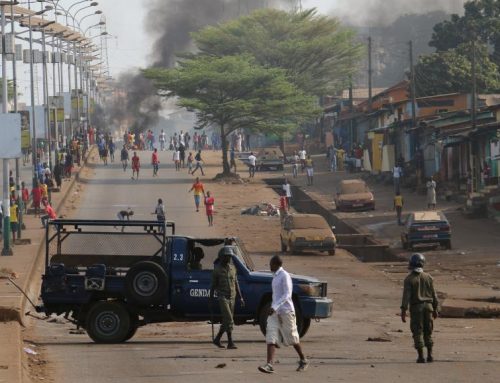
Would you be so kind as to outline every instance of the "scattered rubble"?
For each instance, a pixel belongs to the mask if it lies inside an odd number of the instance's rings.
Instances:
[[[244,209],[241,210],[241,214],[244,215],[270,216],[280,216],[280,214],[279,210],[277,206],[271,203],[267,202],[261,202],[260,204]]]

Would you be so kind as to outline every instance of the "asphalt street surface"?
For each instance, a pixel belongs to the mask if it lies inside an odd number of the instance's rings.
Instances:
[[[75,333],[72,323],[52,323],[40,320],[33,321],[35,327],[29,339],[39,346],[48,362],[46,381],[79,383],[124,382],[250,382],[284,381],[349,382],[393,382],[401,380],[408,382],[469,382],[473,381],[496,382],[500,373],[500,331],[497,320],[451,319],[438,319],[435,324],[435,364],[416,365],[409,324],[402,324],[399,317],[401,286],[388,278],[374,265],[361,263],[345,251],[339,250],[335,256],[304,254],[285,257],[285,267],[291,272],[314,276],[329,282],[329,296],[335,301],[333,317],[311,325],[311,329],[303,339],[304,350],[311,362],[309,369],[302,373],[295,372],[297,358],[292,348],[278,349],[274,376],[259,373],[257,367],[265,362],[265,346],[264,339],[257,326],[237,326],[234,335],[239,350],[219,350],[211,344],[211,329],[208,323],[170,323],[145,326],[128,343],[112,345],[93,344],[85,333]],[[119,162],[104,166],[98,163],[92,170],[93,174],[85,179],[79,202],[69,209],[69,216],[84,219],[114,219],[120,209],[131,207],[137,219],[149,219],[158,198],[164,198],[168,219],[177,222],[177,233],[199,236],[225,235],[231,233],[218,233],[218,225],[209,228],[203,211],[195,212],[193,198],[188,191],[194,179],[184,170],[176,173],[171,164],[171,152],[160,153],[160,176],[153,179],[151,166],[143,166],[139,180],[131,180],[131,170],[123,171]],[[258,269],[266,269],[269,255],[258,255],[253,257]],[[142,152],[142,164],[150,163],[150,152]]]

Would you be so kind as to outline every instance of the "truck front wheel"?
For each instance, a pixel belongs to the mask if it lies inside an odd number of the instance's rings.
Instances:
[[[119,343],[125,341],[131,330],[131,316],[123,304],[119,302],[101,301],[94,304],[89,311],[86,320],[86,329],[89,336],[95,343]]]
[[[311,322],[311,318],[304,318],[299,310],[296,309],[295,314],[296,316],[297,330],[301,338],[306,334],[309,329]],[[259,313],[259,326],[261,331],[264,336],[266,335],[267,320],[269,311],[271,307],[271,302],[267,302],[267,303],[263,305]]]

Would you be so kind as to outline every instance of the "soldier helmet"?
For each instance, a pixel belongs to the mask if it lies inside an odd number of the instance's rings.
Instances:
[[[221,248],[218,253],[218,258],[220,259],[225,257],[229,257],[229,258],[234,255],[235,255],[234,250],[232,246],[225,246]]]
[[[423,268],[425,263],[425,258],[423,254],[419,253],[415,253],[411,256],[408,267],[410,269],[420,268]]]

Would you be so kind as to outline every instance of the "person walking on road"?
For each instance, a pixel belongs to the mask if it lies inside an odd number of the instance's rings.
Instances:
[[[309,154],[305,162],[305,166],[307,177],[308,186],[312,186],[313,185],[314,167],[314,163]]]
[[[128,151],[126,145],[123,145],[123,147],[120,154],[120,158],[123,168],[124,173],[127,169],[129,156]]]
[[[292,298],[292,294],[293,286],[291,277],[282,267],[283,263],[280,256],[276,255],[270,259],[270,268],[273,273],[272,286],[272,304],[268,314],[266,330],[267,358],[267,363],[258,368],[261,372],[268,373],[273,373],[274,369],[273,365],[276,347],[278,347],[281,342],[286,346],[292,345],[300,358],[297,370],[298,372],[307,370],[309,362],[303,353],[297,328],[296,321],[295,310]]]
[[[292,197],[291,186],[289,183],[287,178],[285,178],[284,183],[282,186],[282,189],[286,198],[287,207],[288,206],[290,206],[290,202]]]
[[[406,313],[409,307],[410,313],[410,328],[413,335],[415,349],[417,350],[418,356],[417,363],[433,362],[433,342],[432,338],[433,326],[433,320],[438,317],[438,300],[433,283],[433,279],[429,274],[424,272],[425,258],[421,253],[416,253],[411,256],[408,268],[410,272],[404,281],[404,287],[401,308],[401,316],[402,322],[406,323]],[[427,359],[425,359],[423,350],[424,346],[427,348]]]
[[[298,174],[298,167],[300,160],[299,156],[298,156],[297,152],[294,152],[294,154],[292,157],[292,170],[293,178],[297,178]]]
[[[194,199],[196,210],[196,212],[198,212],[201,198],[201,196],[205,196],[204,186],[202,182],[201,183],[198,176],[189,191],[189,192],[194,191]]]
[[[225,246],[218,252],[218,257],[212,275],[212,279],[210,291],[210,302],[212,302],[216,292],[222,317],[222,323],[218,333],[212,342],[219,348],[225,348],[221,343],[221,339],[224,333],[227,333],[228,342],[227,349],[237,349],[232,337],[232,333],[234,326],[234,312],[236,296],[240,296],[240,303],[243,308],[245,303],[239,287],[236,268],[232,263],[232,258],[235,254],[232,246]]]
[[[397,217],[397,221],[398,225],[402,225],[403,224],[401,219],[402,213],[403,204],[404,204],[403,198],[400,193],[401,192],[397,192],[394,198],[394,210],[396,211]]]
[[[206,195],[204,199],[205,209],[206,207],[206,213],[208,220],[209,226],[213,226],[213,221],[214,203],[215,201],[213,195],[212,197],[210,191],[207,191]]]
[[[180,171],[180,153],[177,147],[175,150],[174,148],[172,159],[174,163],[176,172],[177,171]]]
[[[159,134],[160,150],[163,151],[165,150],[166,135],[163,129],[162,128],[160,135]]]
[[[301,172],[303,172],[305,168],[305,164],[307,152],[306,151],[303,147],[298,153],[299,158],[301,165]]]
[[[190,174],[193,169],[193,164],[194,158],[192,152],[190,152],[187,158],[187,162],[188,174]]]
[[[437,187],[436,183],[431,176],[426,184],[427,192],[427,205],[428,209],[436,210],[436,188]]]
[[[132,179],[134,179],[134,175],[137,174],[137,181],[139,178],[140,162],[140,158],[138,157],[136,152],[134,152],[134,154],[132,158],[132,168],[133,172]]]
[[[155,208],[155,211],[151,214],[155,214],[157,218],[157,220],[161,222],[165,222],[166,220],[166,212],[165,207],[161,198],[159,198],[157,204]]]
[[[155,148],[152,154],[152,159],[153,173],[153,177],[158,176],[159,164],[158,153],[156,148]]]
[[[249,173],[249,177],[252,178],[255,176],[256,163],[256,159],[257,159],[253,152],[251,152],[248,158]]]
[[[18,222],[19,208],[16,200],[15,199],[10,201],[10,224],[12,236],[12,240],[14,244],[16,240],[16,235],[18,231]]]
[[[191,173],[193,175],[199,168],[201,171],[203,177],[204,175],[204,173],[202,163],[204,162],[201,156],[201,150],[198,150],[198,153],[195,155],[196,165],[194,169]]]
[[[400,183],[402,175],[402,169],[399,165],[395,165],[393,168],[393,172],[392,170],[393,175],[394,193],[396,194],[400,192]]]

